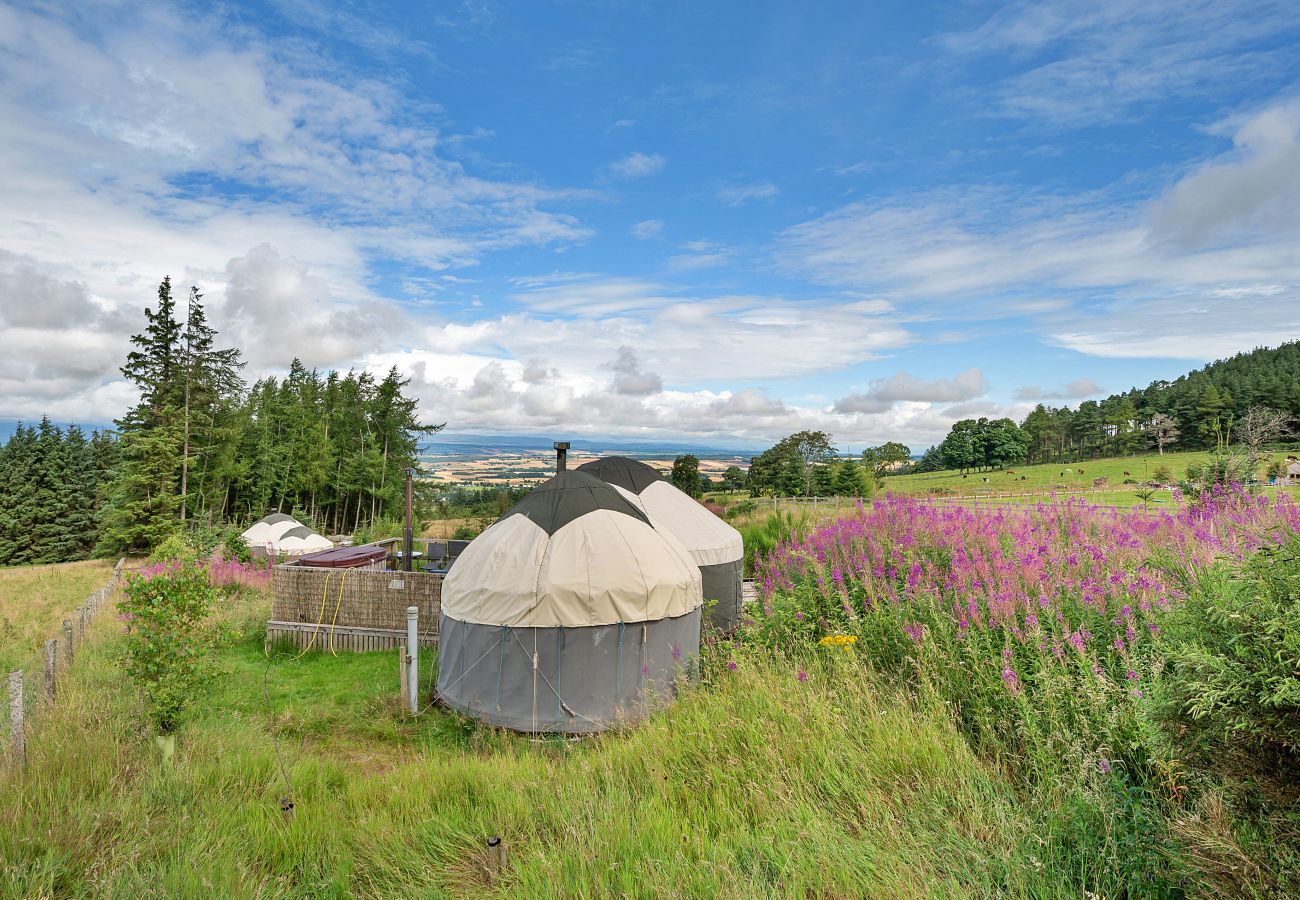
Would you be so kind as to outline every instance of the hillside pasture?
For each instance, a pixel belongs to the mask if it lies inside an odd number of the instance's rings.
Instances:
[[[1183,478],[1189,465],[1206,462],[1210,457],[1209,451],[1141,455],[1090,460],[1067,464],[1017,465],[990,471],[960,473],[954,470],[885,477],[882,482],[882,490],[899,495],[913,496],[942,492],[966,495],[988,492],[1045,495],[1052,491],[1071,492],[1095,489],[1096,479],[1105,478],[1107,491],[1124,491],[1126,478],[1141,483],[1151,481],[1158,466],[1166,466],[1175,480]],[[1128,490],[1136,489],[1140,484],[1127,485]]]

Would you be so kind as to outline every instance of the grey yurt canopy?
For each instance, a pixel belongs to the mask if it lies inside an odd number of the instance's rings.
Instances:
[[[578,471],[591,474],[612,485],[639,508],[656,530],[669,533],[687,550],[701,571],[704,598],[715,602],[712,614],[713,624],[725,630],[733,630],[739,619],[742,601],[743,557],[743,540],[739,532],[674,486],[647,464],[627,457],[602,457],[579,467]]]
[[[592,732],[646,711],[651,703],[670,695],[677,672],[698,650],[702,599],[699,569],[672,536],[655,531],[643,511],[613,488],[591,475],[569,470],[545,482],[470,543],[442,585],[439,643],[438,695],[448,705],[492,723],[523,731]]]

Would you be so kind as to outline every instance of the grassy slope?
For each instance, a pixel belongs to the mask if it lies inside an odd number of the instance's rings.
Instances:
[[[0,568],[0,672],[6,672],[38,653],[44,640],[56,636],[62,621],[70,612],[83,603],[91,592],[105,585],[113,564],[99,559],[65,564]]]
[[[1194,462],[1205,462],[1209,457],[1209,451],[1179,453],[1151,454],[1093,460],[1070,464],[1049,464],[1009,467],[1017,474],[1008,476],[1005,469],[991,472],[969,473],[964,479],[959,472],[951,471],[887,477],[883,488],[897,494],[925,494],[936,488],[944,488],[960,493],[973,493],[984,491],[1044,493],[1062,486],[1067,490],[1091,489],[1095,478],[1106,477],[1110,488],[1121,493],[1131,492],[1135,485],[1123,486],[1123,481],[1130,477],[1140,481],[1148,480],[1159,465],[1166,465],[1176,479],[1184,477],[1187,466]]]
[[[32,743],[27,775],[0,786],[0,895],[211,896],[475,895],[590,896],[1045,896],[1069,893],[1035,857],[1043,851],[1026,812],[998,772],[974,758],[944,712],[881,693],[863,676],[812,667],[806,684],[785,661],[746,663],[639,728],[590,740],[537,742],[483,728],[435,709],[412,724],[396,710],[394,653],[312,656],[268,664],[255,637],[232,644],[220,653],[227,673],[183,734],[174,763],[164,766],[140,724],[140,711],[112,661],[117,623],[105,618],[40,738]],[[502,834],[511,848],[508,874],[489,886],[480,863],[483,841]],[[286,823],[277,808],[285,789],[275,762],[278,744],[292,783],[298,813]]]

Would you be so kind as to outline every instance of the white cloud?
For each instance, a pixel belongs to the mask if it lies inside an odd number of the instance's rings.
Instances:
[[[642,178],[655,174],[663,169],[667,161],[666,157],[660,154],[648,154],[640,152],[633,152],[627,156],[611,163],[607,167],[608,174],[612,177],[627,180]]]
[[[644,396],[659,393],[663,388],[662,378],[656,373],[643,370],[637,354],[630,346],[620,346],[617,357],[610,365],[615,374],[613,382],[614,391],[619,395]]]
[[[987,188],[954,189],[872,203],[853,203],[788,229],[777,243],[777,261],[786,271],[808,275],[821,283],[886,296],[898,306],[977,318],[1028,316],[1046,340],[1093,355],[1178,357],[1203,360],[1293,338],[1300,330],[1300,304],[1287,301],[1300,287],[1300,106],[1286,100],[1231,123],[1235,148],[1191,171],[1150,201],[1133,202],[1122,189],[1072,195],[1046,195]]]
[[[1066,400],[1077,400],[1102,394],[1106,391],[1093,380],[1085,377],[1074,380],[1057,388],[1043,388],[1035,385],[1022,387],[1017,390],[1016,397],[1021,400],[1047,400],[1051,399]]]
[[[640,240],[647,240],[655,238],[659,236],[663,233],[665,226],[665,221],[657,219],[651,219],[638,222],[633,225],[630,230],[631,235]]]
[[[733,249],[712,241],[693,241],[683,245],[684,252],[669,257],[666,263],[668,271],[677,273],[690,272],[727,265],[734,261],[735,253]]]
[[[1016,73],[971,95],[972,104],[993,103],[993,112],[1071,127],[1138,118],[1146,108],[1184,98],[1217,98],[1251,83],[1270,84],[1277,76],[1300,30],[1293,5],[1280,0],[1258,3],[1241,0],[1171,0],[1153,5],[1110,0],[1082,5],[1065,0],[1027,1],[1002,6],[976,29],[944,35],[941,44],[959,60],[993,56]]]
[[[716,191],[714,195],[717,200],[727,206],[738,206],[753,200],[770,200],[779,194],[779,188],[769,181],[755,183],[735,185],[724,187]]]
[[[834,410],[841,413],[883,413],[899,401],[920,402],[949,402],[969,400],[981,396],[987,389],[982,372],[977,368],[971,368],[949,379],[926,380],[918,378],[905,371],[901,371],[888,378],[874,381],[867,392],[848,395],[835,403]]]

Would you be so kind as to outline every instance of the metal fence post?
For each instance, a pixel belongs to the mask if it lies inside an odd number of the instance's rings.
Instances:
[[[9,681],[11,736],[11,744],[12,758],[15,765],[20,768],[25,764],[24,708],[23,685],[23,674],[20,669],[9,674]]]
[[[52,638],[45,641],[44,648],[44,682],[46,699],[51,701],[55,698],[56,692],[57,662],[57,639]]]

